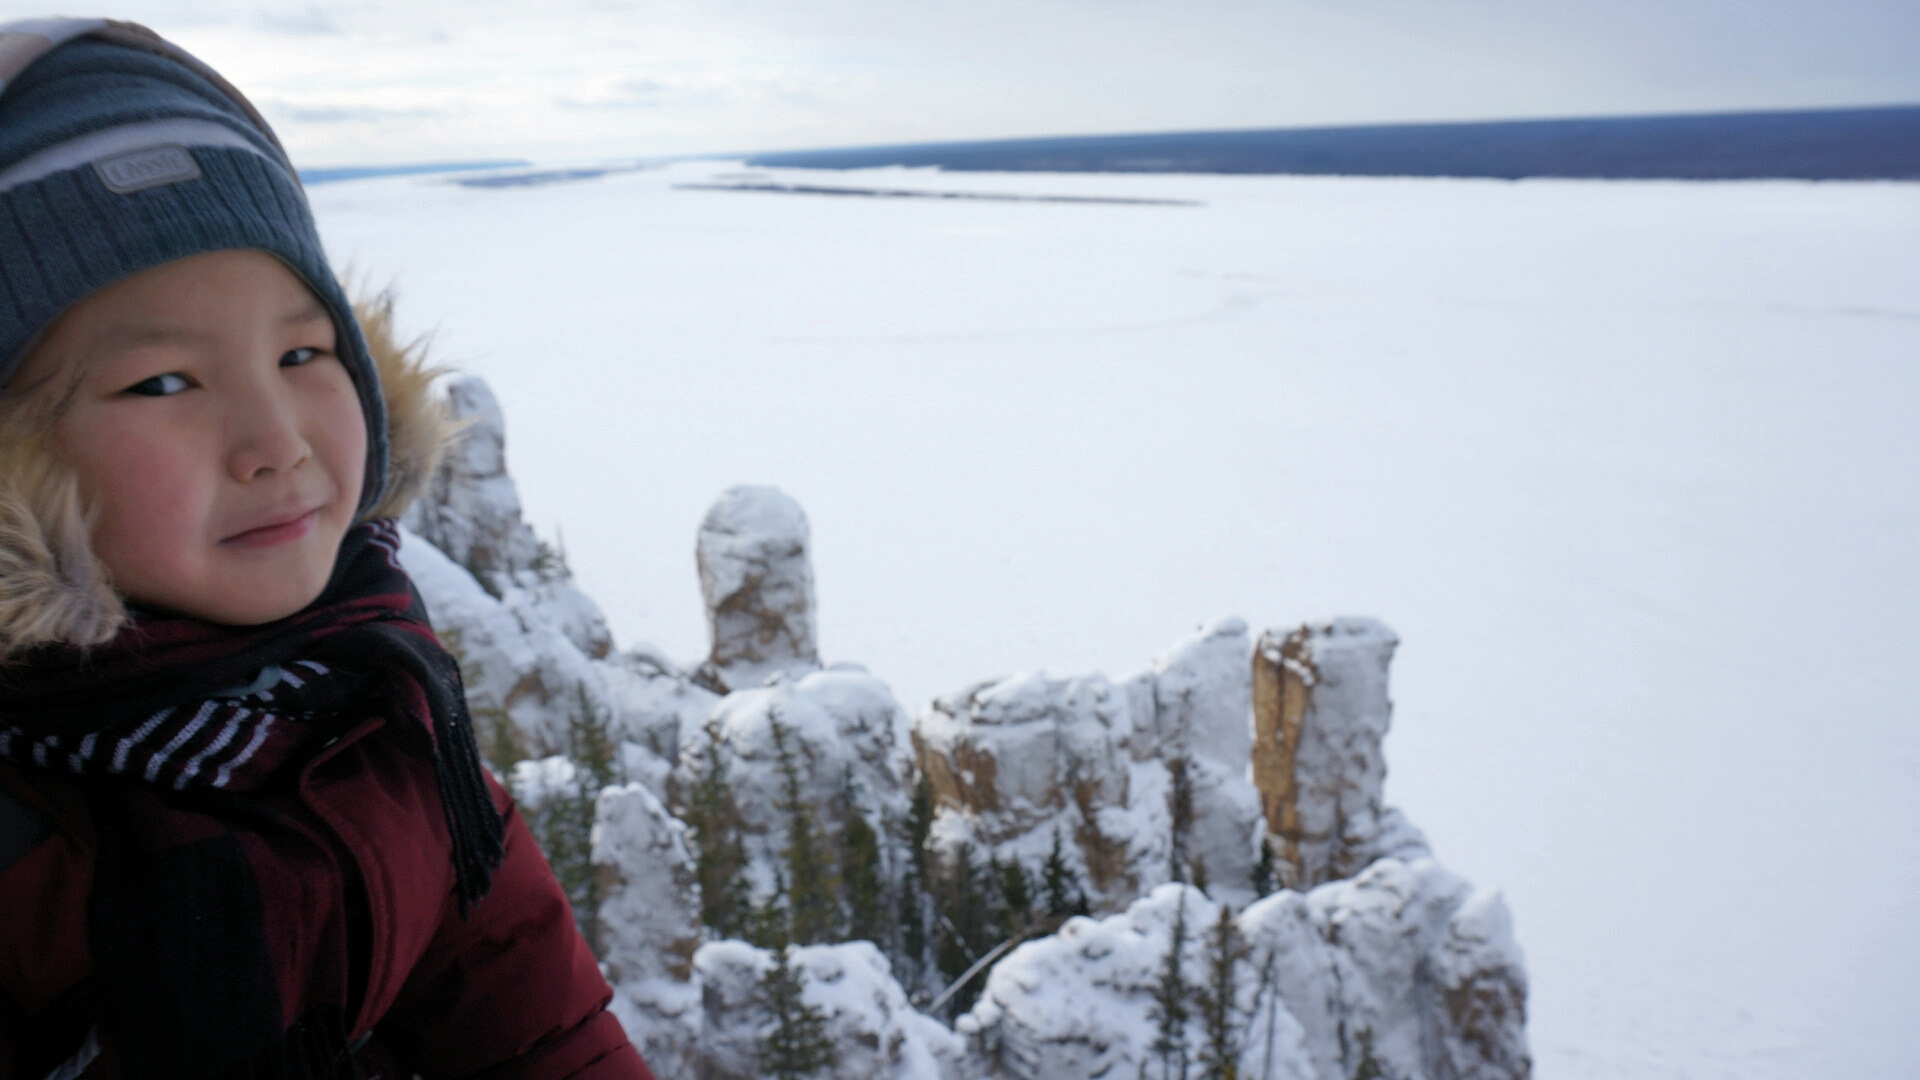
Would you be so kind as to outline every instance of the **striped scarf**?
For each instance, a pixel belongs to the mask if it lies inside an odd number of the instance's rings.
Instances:
[[[331,687],[338,681],[321,681],[333,670],[316,660],[299,660],[288,666],[268,665],[255,684],[184,706],[166,706],[128,732],[93,730],[82,734],[56,732],[34,739],[18,727],[0,728],[0,756],[46,770],[60,770],[76,775],[138,776],[143,782],[178,791],[194,785],[245,791],[255,788],[274,763],[282,760],[309,735],[319,711],[299,691]]]
[[[0,756],[25,767],[84,776],[119,776],[171,791],[214,789],[243,793],[255,789],[302,751],[359,723],[384,702],[387,714],[408,717],[400,735],[431,756],[453,847],[456,886],[463,911],[484,896],[503,851],[504,828],[487,791],[456,664],[434,637],[419,597],[398,561],[399,534],[391,520],[356,525],[346,536],[330,582],[316,602],[294,616],[265,626],[235,628],[154,612],[141,612],[116,639],[89,651],[55,646],[0,671]]]

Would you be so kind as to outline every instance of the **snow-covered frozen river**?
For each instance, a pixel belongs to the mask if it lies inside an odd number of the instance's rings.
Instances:
[[[730,483],[774,482],[801,500],[813,522],[824,653],[870,666],[915,710],[933,694],[1014,670],[1128,672],[1203,620],[1238,613],[1259,627],[1341,612],[1379,615],[1400,631],[1388,788],[1454,870],[1507,892],[1532,972],[1532,1040],[1541,1080],[1920,1076],[1920,191],[1920,185],[1615,183],[912,173],[753,173],[762,180],[934,190],[1197,200],[1188,206],[849,198],[676,189],[675,184],[739,178],[738,165],[686,164],[544,187],[477,189],[403,178],[316,186],[313,202],[335,259],[399,288],[403,323],[438,330],[437,356],[490,379],[508,414],[510,463],[535,526],[563,538],[570,561],[619,634],[692,660],[705,646],[691,547],[703,509]]]

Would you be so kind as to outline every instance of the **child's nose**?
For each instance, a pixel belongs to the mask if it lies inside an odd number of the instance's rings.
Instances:
[[[230,445],[228,467],[234,479],[244,482],[291,471],[310,455],[311,448],[301,433],[297,411],[275,393],[252,394],[237,404]]]

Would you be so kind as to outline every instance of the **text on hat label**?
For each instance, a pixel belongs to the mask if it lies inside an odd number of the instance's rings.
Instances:
[[[104,185],[116,194],[128,194],[156,187],[199,178],[201,173],[191,154],[181,146],[170,145],[132,151],[93,162],[94,169]]]

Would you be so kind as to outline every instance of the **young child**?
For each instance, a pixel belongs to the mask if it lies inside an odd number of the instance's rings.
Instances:
[[[273,134],[243,97],[211,70],[141,27],[95,20],[46,20],[0,27],[0,1079],[333,1077],[648,1078],[608,1004],[612,997],[529,830],[479,763],[455,663],[437,642],[396,555],[395,515],[431,471],[450,428],[404,350],[371,350],[323,254],[300,184]]]

